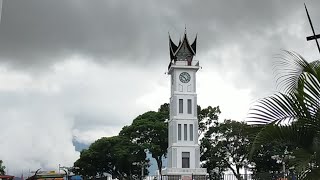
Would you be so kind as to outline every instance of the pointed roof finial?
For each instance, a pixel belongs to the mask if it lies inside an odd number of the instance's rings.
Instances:
[[[186,23],[185,26],[185,35],[187,32]]]

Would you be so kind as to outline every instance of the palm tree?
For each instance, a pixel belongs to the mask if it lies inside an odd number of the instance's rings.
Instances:
[[[285,51],[284,55],[280,57],[275,66],[278,70],[277,77],[277,82],[280,88],[279,92],[273,95],[258,101],[249,111],[249,120],[251,123],[263,125],[261,130],[256,137],[253,145],[252,152],[261,145],[268,142],[273,141],[290,143],[296,147],[291,154],[295,157],[288,161],[299,175],[299,179],[319,179],[320,175],[320,113],[319,109],[320,101],[320,62],[316,61],[309,63],[300,55],[294,52]]]

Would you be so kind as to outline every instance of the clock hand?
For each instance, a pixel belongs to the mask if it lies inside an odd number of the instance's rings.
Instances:
[[[187,77],[186,76],[182,76],[185,82],[187,81]]]

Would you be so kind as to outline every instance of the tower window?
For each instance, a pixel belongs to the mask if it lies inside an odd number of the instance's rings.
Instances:
[[[190,141],[193,141],[193,124],[190,124],[189,128],[190,134]]]
[[[178,124],[178,140],[181,140],[181,124]]]
[[[188,114],[192,114],[192,101],[193,100],[189,99],[187,101],[187,110]]]
[[[190,152],[182,152],[182,168],[190,168]]]
[[[179,99],[179,113],[183,113],[183,99]]]
[[[184,124],[184,140],[187,141],[187,124]]]

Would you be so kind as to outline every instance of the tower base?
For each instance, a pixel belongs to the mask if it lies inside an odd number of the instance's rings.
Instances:
[[[206,168],[193,168],[195,169],[189,168],[166,168],[162,170],[162,173],[166,180],[206,180],[207,171]]]

